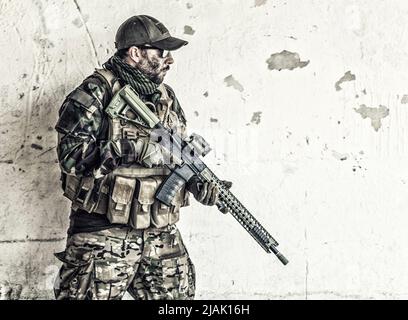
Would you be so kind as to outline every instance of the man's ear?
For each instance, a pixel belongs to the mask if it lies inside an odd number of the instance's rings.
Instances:
[[[135,63],[139,63],[141,56],[141,51],[138,47],[134,46],[133,46],[129,48],[128,53],[128,58],[134,62]]]

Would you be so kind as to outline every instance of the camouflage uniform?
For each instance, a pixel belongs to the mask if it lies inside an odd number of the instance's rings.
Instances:
[[[77,300],[90,299],[100,300],[115,299],[121,299],[127,290],[136,300],[154,300],[193,299],[195,291],[195,276],[194,267],[189,257],[178,230],[174,224],[165,228],[159,229],[150,228],[145,230],[136,230],[129,227],[115,228],[89,233],[72,235],[68,240],[66,252],[57,255],[64,263],[56,282],[56,299],[73,299]]]
[[[55,255],[63,264],[55,284],[55,294],[57,299],[121,299],[127,290],[136,299],[193,299],[195,292],[195,271],[176,225],[171,223],[163,228],[150,227],[143,229],[134,229],[127,225],[118,225],[102,226],[100,230],[81,232],[71,232],[68,238],[66,250]],[[68,96],[61,108],[60,115],[56,128],[59,134],[58,154],[62,175],[63,188],[67,194],[66,183],[67,176],[81,178],[89,177],[95,180],[94,190],[102,180],[115,170],[138,161],[138,156],[133,144],[126,138],[115,141],[108,139],[109,127],[103,109],[113,96],[111,90],[102,79],[94,74],[86,80]],[[185,126],[184,115],[171,88],[165,87],[173,100],[172,108]],[[84,212],[78,215],[97,220],[101,218],[100,213]]]

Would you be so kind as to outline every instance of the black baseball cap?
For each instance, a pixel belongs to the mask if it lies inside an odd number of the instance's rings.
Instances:
[[[171,36],[167,28],[159,21],[151,16],[143,15],[137,15],[139,16],[134,16],[125,21],[119,28],[116,35],[115,45],[117,50],[125,49],[134,46],[149,45],[163,50],[167,50],[171,51],[176,50],[188,44],[188,42]]]

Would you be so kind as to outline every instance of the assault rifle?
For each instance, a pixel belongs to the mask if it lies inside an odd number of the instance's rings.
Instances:
[[[216,184],[220,191],[217,206],[221,212],[229,212],[258,243],[267,253],[274,253],[281,262],[285,265],[289,262],[277,249],[278,243],[221,181],[205,164],[200,158],[200,156],[206,156],[211,150],[210,146],[201,136],[194,134],[186,141],[182,139],[177,133],[164,127],[160,120],[139,97],[132,87],[128,85],[121,89],[115,96],[106,110],[107,114],[111,117],[120,119],[143,127],[152,130],[150,137],[151,140],[160,144],[167,152],[169,156],[169,161],[165,164],[172,172],[160,187],[156,195],[156,199],[168,206],[170,206],[176,194],[193,176],[197,176],[202,182],[211,182]]]

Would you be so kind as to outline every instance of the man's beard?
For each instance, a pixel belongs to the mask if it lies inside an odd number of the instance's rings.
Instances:
[[[149,79],[156,84],[160,85],[163,81],[164,80],[164,76],[162,73],[163,70],[168,70],[169,68],[168,66],[167,69],[163,69],[159,61],[155,58],[149,59],[146,53],[142,52],[142,56],[145,58],[142,62],[137,65],[137,68]]]

